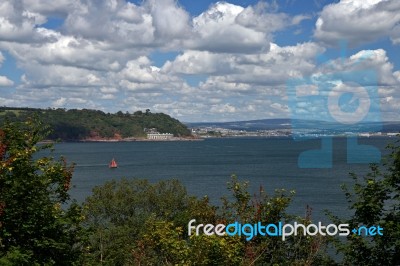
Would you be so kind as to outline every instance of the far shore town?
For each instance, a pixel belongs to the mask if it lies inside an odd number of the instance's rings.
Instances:
[[[88,138],[81,141],[86,142],[119,142],[142,141],[200,141],[209,138],[224,138],[247,137],[292,137],[292,129],[282,129],[260,130],[251,131],[247,130],[237,130],[218,127],[203,127],[201,128],[192,128],[191,130],[192,136],[184,137],[175,136],[171,133],[160,133],[155,129],[147,130],[146,137],[134,137],[122,138],[118,135],[111,138]],[[353,135],[363,137],[394,137],[399,133],[385,132],[340,132],[328,131],[324,132],[322,131],[304,130],[304,132],[296,133],[296,137],[305,137],[346,136]]]

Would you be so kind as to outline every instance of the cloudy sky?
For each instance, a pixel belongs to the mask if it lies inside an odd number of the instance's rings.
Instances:
[[[141,1],[109,0],[1,0],[0,5],[0,106],[102,109],[107,112],[143,110],[149,108],[153,112],[165,112],[185,122],[247,120],[269,118],[289,118],[294,108],[305,117],[314,118],[327,111],[326,102],[310,101],[294,104],[289,98],[291,80],[309,80],[298,90],[305,95],[318,94],[321,80],[336,73],[348,73],[370,71],[377,76],[363,85],[359,77],[352,81],[358,84],[359,90],[375,91],[367,106],[374,106],[384,120],[400,120],[400,1],[370,0],[353,0],[331,1],[325,0],[239,1],[217,2],[206,0],[145,0]],[[350,86],[338,76],[329,88],[339,93],[342,87]],[[357,106],[346,111],[351,113],[364,103],[362,99],[352,102],[353,96],[347,102]]]

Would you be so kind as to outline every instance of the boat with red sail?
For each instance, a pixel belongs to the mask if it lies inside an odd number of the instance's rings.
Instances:
[[[114,158],[113,158],[109,164],[109,168],[117,168],[118,166]]]

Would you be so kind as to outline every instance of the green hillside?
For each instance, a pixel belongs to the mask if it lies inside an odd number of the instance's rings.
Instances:
[[[66,141],[72,141],[88,139],[117,138],[126,138],[133,137],[138,138],[146,136],[145,129],[155,128],[159,133],[171,133],[175,136],[183,137],[191,135],[190,130],[184,125],[177,120],[163,113],[151,113],[149,109],[144,112],[138,111],[132,114],[128,113],[118,112],[114,114],[107,113],[97,110],[93,110],[85,109],[81,110],[73,109],[69,110],[63,109],[48,109],[20,108],[0,107],[0,125],[7,119],[11,121],[23,121],[31,117],[38,116],[41,121],[50,126],[53,130],[49,137],[51,139],[60,139]]]

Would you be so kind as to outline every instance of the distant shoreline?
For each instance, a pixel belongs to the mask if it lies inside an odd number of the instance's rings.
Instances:
[[[263,136],[248,136],[244,135],[242,136],[206,136],[195,138],[184,138],[162,139],[153,139],[137,138],[115,139],[95,139],[73,140],[58,140],[60,141],[52,140],[45,140],[38,142],[41,144],[67,143],[105,143],[128,142],[182,142],[199,141],[203,141],[207,139],[238,139],[242,138],[247,139],[255,138],[253,139],[268,138],[293,138],[293,135],[285,135]],[[384,137],[389,138],[393,138],[398,135],[389,135],[383,134],[381,135],[372,135],[368,136],[362,135],[357,135],[357,137],[362,138],[382,138]],[[324,137],[345,138],[349,136],[343,135],[327,135],[325,136],[313,137],[313,139],[316,139]],[[302,138],[309,139],[309,136],[302,136],[300,137],[296,137],[297,140]]]
[[[93,139],[71,140],[44,140],[39,142],[40,144],[44,144],[65,143],[104,143],[125,142],[170,142],[185,141],[183,142],[192,141],[204,141],[204,138],[180,138],[176,137],[178,138],[166,139],[154,139],[136,138],[132,138],[112,139],[113,138],[107,139]]]
[[[136,138],[129,138],[125,139],[107,139],[103,140],[99,139],[91,139],[79,140],[75,142],[165,142],[184,141],[202,141],[205,139],[203,138],[182,138],[162,139],[154,139]]]

